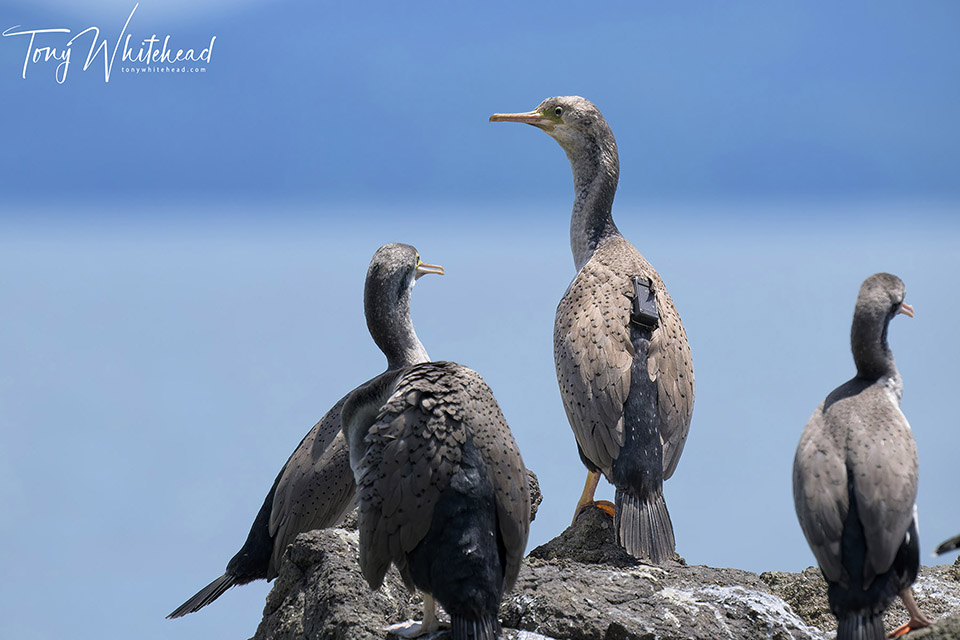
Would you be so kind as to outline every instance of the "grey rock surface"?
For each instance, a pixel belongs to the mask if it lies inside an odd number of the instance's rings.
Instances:
[[[950,622],[951,614],[960,614],[960,566],[941,565],[931,567],[921,566],[920,574],[913,588],[918,605],[927,617],[935,621],[943,620],[934,628],[916,631],[906,636],[911,640],[916,637],[935,638],[960,638],[957,633],[958,621]],[[766,572],[759,577],[767,583],[775,594],[784,599],[806,624],[834,633],[837,627],[836,620],[829,611],[826,592],[826,584],[817,567],[810,567],[800,573]],[[900,600],[896,599],[885,613],[884,622],[888,632],[907,622],[909,616]],[[948,634],[947,626],[956,629]]]
[[[505,640],[713,640],[727,638],[739,640],[829,640],[835,636],[836,623],[826,607],[826,587],[816,567],[797,573],[769,572],[759,575],[740,570],[685,565],[680,557],[662,567],[649,566],[624,555],[614,543],[611,518],[597,509],[586,510],[572,527],[550,542],[534,550],[525,561],[514,591],[505,596],[500,610]],[[357,533],[336,528],[303,534],[288,548],[254,640],[385,640],[392,637],[382,627],[421,616],[420,599],[407,593],[393,568],[379,592],[371,592],[359,573]],[[919,605],[938,624],[905,637],[932,640],[960,640],[960,566],[924,567],[915,590]],[[906,614],[899,602],[887,613],[888,632],[906,620]],[[447,640],[446,631],[426,640]]]
[[[530,520],[532,523],[535,519],[540,505],[543,499],[538,477],[533,471],[526,469],[528,484],[530,495],[530,505],[531,509],[530,514]]]
[[[358,555],[358,534],[354,531],[327,529],[300,534],[285,553],[274,587],[268,595],[262,620],[254,637],[258,640],[300,640],[315,639],[362,640],[387,637],[382,629],[385,625],[419,616],[421,601],[407,592],[395,570],[391,569],[382,588],[375,592],[371,591],[359,572]]]

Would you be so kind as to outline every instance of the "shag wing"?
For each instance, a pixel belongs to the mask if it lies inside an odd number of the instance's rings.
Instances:
[[[793,487],[795,507],[802,530],[820,566],[829,581],[838,582],[844,581],[841,554],[841,542],[843,527],[849,508],[847,474],[843,444],[836,439],[825,422],[822,403],[807,423],[796,451],[793,470]]]
[[[499,532],[502,538],[506,554],[504,566],[504,582],[505,590],[512,588],[519,571],[529,532],[530,514],[530,496],[525,467],[517,445],[491,390],[478,373],[461,366],[459,376],[463,383],[462,392],[465,397],[466,412],[464,416],[467,430],[484,461],[495,495]]]
[[[657,385],[658,395],[659,428],[663,445],[663,467],[664,479],[670,478],[678,465],[690,427],[694,401],[694,374],[690,349],[684,326],[671,298],[658,274],[644,261],[642,271],[652,282],[660,316],[660,323],[657,329],[653,332],[648,360],[648,372]]]
[[[689,430],[694,400],[694,377],[689,346],[680,317],[659,275],[631,244],[624,240],[597,253],[579,272],[558,306],[554,336],[555,362],[564,406],[578,442],[585,455],[602,470],[609,472],[624,442],[623,407],[630,390],[632,364],[635,353],[630,337],[632,303],[635,296],[633,277],[638,276],[649,282],[656,298],[660,321],[652,333],[647,369],[658,390],[659,428],[663,445],[663,478],[669,478],[676,468]]]
[[[554,350],[556,371],[564,407],[578,444],[586,457],[608,475],[625,441],[623,410],[630,388],[631,367],[635,351],[631,342],[629,325],[631,308],[632,284],[629,278],[596,260],[591,260],[579,272],[558,305],[554,330]]]
[[[360,522],[361,570],[373,589],[379,586],[392,560],[402,564],[404,554],[411,551],[422,541],[429,529],[434,506],[459,466],[462,447],[466,440],[464,421],[464,405],[453,380],[447,378],[445,363],[425,363],[406,370],[369,429],[364,441],[365,449],[356,470]]]
[[[298,534],[335,525],[352,506],[355,489],[353,476],[349,462],[349,452],[341,430],[341,413],[346,396],[333,406],[304,438],[287,462],[279,478],[270,517],[269,531],[274,543],[270,574],[275,575],[283,552]]]
[[[867,542],[867,552],[864,570],[865,583],[869,584],[875,576],[886,572],[891,566],[913,520],[918,481],[918,460],[916,446],[908,422],[891,394],[885,390],[882,383],[877,383],[865,390],[856,399],[856,415],[860,418],[850,426],[849,462],[860,517]]]
[[[517,447],[489,388],[478,374],[455,363],[430,361],[407,369],[365,437],[366,450],[357,468],[361,547],[360,568],[371,586],[379,585],[391,561],[403,566],[405,554],[413,550],[425,537],[431,525],[434,507],[460,466],[463,445],[471,438],[484,460],[496,497],[499,526],[506,550],[505,584],[511,586],[517,575],[529,528],[529,497],[524,466]]]

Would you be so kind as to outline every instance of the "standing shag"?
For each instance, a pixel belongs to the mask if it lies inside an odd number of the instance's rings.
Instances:
[[[915,604],[911,588],[919,568],[916,498],[918,475],[917,449],[908,423],[901,410],[902,382],[887,341],[888,324],[897,313],[913,317],[913,308],[904,302],[905,284],[895,275],[880,273],[866,279],[859,290],[851,331],[851,344],[857,375],[830,393],[808,421],[797,448],[793,472],[794,501],[800,525],[827,582],[829,605],[838,622],[837,640],[881,640],[884,636],[882,613],[898,593],[910,614],[910,620],[891,635],[899,635],[930,624]]]
[[[229,588],[259,579],[275,579],[283,552],[299,533],[332,526],[342,518],[353,503],[355,488],[347,446],[341,430],[341,413],[348,394],[332,407],[304,438],[279,473],[258,514],[242,548],[228,563],[225,573],[196,594],[167,617],[176,618],[196,611],[215,600]],[[424,274],[444,274],[442,267],[421,262],[414,248],[404,244],[388,244],[377,250],[368,269],[364,291],[364,303],[367,326],[375,342],[387,358],[387,372],[430,360],[414,331],[410,316],[410,299],[413,282]]]
[[[409,590],[424,591],[424,622],[391,627],[392,632],[408,637],[429,633],[440,627],[435,614],[435,600],[450,614],[453,640],[494,640],[499,637],[498,607],[503,594],[516,581],[529,530],[530,504],[526,472],[520,453],[492,392],[477,372],[452,362],[426,362],[403,370],[389,371],[352,393],[343,409],[343,424],[357,487],[361,572],[372,589],[379,588],[392,561]],[[413,277],[412,260],[408,272]]]
[[[619,176],[618,150],[611,130],[598,108],[582,97],[556,97],[547,99],[529,113],[491,115],[490,120],[528,123],[545,131],[563,147],[572,166],[575,194],[570,231],[571,248],[578,272],[558,306],[554,330],[554,356],[563,405],[577,441],[580,457],[590,472],[573,518],[592,500],[601,474],[616,486],[615,525],[618,540],[629,554],[658,564],[673,557],[675,545],[672,526],[662,492],[662,483],[674,473],[688,433],[694,401],[694,375],[689,347],[682,322],[659,274],[617,228],[610,214]]]

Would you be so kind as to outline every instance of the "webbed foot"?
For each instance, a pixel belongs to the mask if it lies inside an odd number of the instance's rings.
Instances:
[[[435,601],[431,594],[424,594],[423,613],[423,621],[421,622],[410,620],[385,627],[384,630],[400,637],[409,639],[418,638],[432,634],[442,629],[449,629],[449,623],[443,623],[438,620],[436,613]]]
[[[933,622],[927,618],[920,610],[913,596],[912,590],[909,586],[899,594],[910,616],[908,622],[902,625],[889,634],[887,638],[894,638],[902,636],[912,631],[933,625]]]
[[[383,630],[400,637],[409,639],[418,638],[437,632],[442,629],[449,628],[449,624],[443,624],[436,620],[431,624],[426,624],[423,622],[411,620],[387,626]]]

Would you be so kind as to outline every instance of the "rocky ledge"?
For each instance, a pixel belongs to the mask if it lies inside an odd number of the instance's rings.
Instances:
[[[680,557],[663,568],[642,564],[626,555],[614,542],[611,518],[598,509],[589,509],[560,536],[531,552],[525,562],[514,590],[504,598],[500,612],[506,640],[714,640],[725,638],[740,640],[826,640],[835,636],[836,624],[827,607],[825,583],[815,567],[799,573],[767,572],[760,575],[740,570],[686,565]],[[253,640],[383,640],[392,637],[382,629],[389,624],[420,617],[420,599],[407,593],[394,569],[380,590],[372,593],[359,573],[357,533],[344,528],[302,533],[286,553],[275,584],[267,599],[263,619]],[[914,592],[921,608],[937,624],[905,636],[910,640],[960,640],[960,559],[957,564],[923,568]],[[908,616],[899,601],[885,615],[888,631],[905,622]],[[442,640],[448,635],[443,631],[430,640]]]

